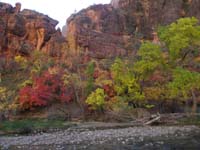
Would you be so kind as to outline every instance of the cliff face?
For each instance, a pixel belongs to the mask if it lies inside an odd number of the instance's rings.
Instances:
[[[63,44],[65,44],[65,39],[61,36],[61,32],[60,31],[55,29],[55,28],[58,23],[57,21],[52,19],[47,16],[37,12],[30,10],[24,9],[26,10],[21,11],[21,4],[17,3],[15,7],[12,7],[11,5],[4,3],[0,3],[0,50],[1,54],[6,53],[12,54],[14,55],[17,53],[25,55],[29,55],[30,52],[36,49],[43,51],[53,56],[59,55],[61,49]]]
[[[126,17],[128,17],[130,21],[131,20],[135,20],[135,24],[127,24],[126,28],[133,28],[132,31],[142,33],[144,37],[148,37],[151,35],[149,35],[152,31],[155,28],[159,25],[166,25],[171,23],[178,19],[178,18],[183,17],[194,16],[200,19],[199,9],[200,7],[200,1],[196,0],[120,0],[118,3],[118,9],[124,10],[125,12]],[[133,25],[135,27],[135,31],[133,27]]]
[[[113,56],[113,54],[118,55],[123,55],[125,54],[125,50],[124,50],[122,45],[124,45],[123,35],[125,18],[117,11],[110,5],[94,5],[96,6],[92,6],[87,9],[83,10],[77,14],[72,15],[68,20],[67,29],[67,38],[70,48],[74,53],[78,53],[81,51],[88,52],[94,57],[99,57],[97,58]]]
[[[95,5],[83,10],[76,14],[74,14],[68,19],[67,24],[64,28],[66,36],[71,52],[76,55],[83,53],[95,58],[107,58],[126,55],[133,54],[138,47],[140,40],[147,39],[152,39],[152,31],[159,25],[165,25],[170,23],[181,17],[194,16],[200,19],[200,0],[122,0],[112,0],[110,5]],[[15,7],[5,3],[0,3],[0,52],[14,54],[18,53],[27,55],[35,49],[37,49],[45,52],[52,56],[57,56],[61,54],[60,51],[66,44],[66,39],[62,36],[60,31],[55,29],[58,22],[40,13],[30,10],[24,9],[26,10],[21,11],[21,4],[17,3]]]
[[[81,51],[87,51],[92,57],[103,58],[129,54],[129,51],[134,51],[134,49],[137,49],[137,44],[134,45],[134,40],[136,44],[140,39],[152,39],[152,33],[155,28],[159,25],[166,25],[173,22],[177,19],[181,17],[194,16],[200,19],[200,0],[134,0],[112,0],[110,5],[95,5],[83,10],[78,13],[73,15],[68,19],[67,24],[67,38],[70,47],[75,53],[79,53]]]

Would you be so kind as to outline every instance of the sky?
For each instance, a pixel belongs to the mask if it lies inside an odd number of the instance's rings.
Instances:
[[[49,16],[54,19],[58,20],[59,22],[58,26],[62,28],[63,25],[65,25],[66,21],[67,18],[73,13],[89,6],[95,4],[105,4],[110,3],[111,0],[0,0],[0,2],[5,2],[13,5],[14,7],[16,2],[20,2],[22,5],[22,9],[26,8],[29,9],[35,10],[39,12]]]

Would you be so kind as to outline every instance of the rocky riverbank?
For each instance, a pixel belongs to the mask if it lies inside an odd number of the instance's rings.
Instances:
[[[130,146],[129,149],[134,149],[134,145],[138,145],[139,143],[150,144],[148,147],[153,143],[145,142],[146,141],[152,140],[157,138],[162,139],[161,143],[162,145],[163,140],[170,139],[179,140],[184,138],[191,137],[191,135],[200,135],[200,128],[195,126],[165,126],[153,127],[147,126],[145,127],[132,127],[112,129],[96,129],[92,130],[91,128],[83,127],[72,127],[66,130],[52,133],[45,133],[33,135],[23,136],[16,136],[8,137],[4,136],[0,137],[0,144],[3,150],[4,149],[23,150],[28,149],[32,150],[39,149],[56,149],[60,150],[67,149],[109,149],[126,149],[122,146]],[[160,140],[155,140],[158,141]]]

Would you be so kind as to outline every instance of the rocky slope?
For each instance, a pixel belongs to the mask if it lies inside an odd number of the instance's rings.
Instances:
[[[165,25],[170,23],[181,17],[194,16],[200,19],[200,14],[198,13],[200,8],[200,1],[198,0],[134,0],[112,0],[111,4],[105,5],[95,5],[83,10],[76,14],[74,14],[68,19],[67,24],[67,38],[70,47],[73,52],[77,54],[83,51],[88,53],[91,57],[100,58],[106,58],[123,55],[128,55],[134,52],[134,50],[138,48],[138,44],[140,40],[147,39],[152,39],[153,37],[152,33],[158,25]]]
[[[61,32],[60,31],[55,29],[55,28],[58,23],[58,21],[54,20],[43,14],[39,13],[38,12],[26,9],[21,11],[21,4],[17,2],[15,7],[14,7],[9,4],[3,3],[0,2],[0,53],[3,54],[8,53],[12,55],[14,55],[17,53],[25,55],[27,55],[32,51],[36,49],[41,50],[47,53],[52,56],[58,56],[62,47],[65,43],[65,39],[61,36]]]

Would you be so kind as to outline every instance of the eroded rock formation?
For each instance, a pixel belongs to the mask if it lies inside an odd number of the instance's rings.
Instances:
[[[147,39],[153,40],[154,36],[153,34],[158,25],[166,25],[173,22],[177,19],[181,17],[194,16],[200,19],[200,0],[112,0],[111,4],[105,5],[95,5],[81,11],[76,14],[74,14],[68,19],[67,24],[67,39],[69,42],[70,48],[76,53],[88,51],[92,57],[103,58],[116,56],[121,55],[127,55],[133,52],[138,48],[138,44],[140,40]]]
[[[43,14],[39,13],[38,12],[26,9],[21,11],[21,5],[20,3],[16,3],[15,8],[10,5],[5,3],[0,3],[0,50],[1,54],[3,53],[7,53],[15,55],[17,53],[19,53],[25,55],[29,55],[30,52],[36,49],[39,50],[44,51],[49,54],[52,55],[57,55],[59,54],[62,47],[62,44],[66,44],[65,40],[62,36],[60,30],[56,30],[55,28],[58,23],[58,21],[54,20]]]
[[[68,20],[67,31],[67,39],[71,50],[76,54],[81,52],[84,51],[84,52],[88,50],[91,54],[92,57],[103,58],[107,57],[111,57],[114,55],[124,55],[126,52],[124,48],[123,49],[124,42],[123,35],[125,18],[110,5],[95,5],[93,6],[92,6],[87,9],[83,10],[77,14],[72,15]]]
[[[165,25],[170,23],[181,17],[194,16],[200,19],[200,0],[118,0],[111,0],[111,4],[103,5],[95,5],[82,10],[77,13],[72,15],[67,21],[67,25],[63,27],[63,32],[66,36],[66,39],[61,34],[60,30],[56,30],[55,28],[58,22],[41,13],[26,9],[21,11],[21,4],[17,3],[14,7],[5,3],[0,3],[0,49],[1,53],[9,53],[14,54],[18,53],[27,55],[35,49],[41,50],[51,55],[56,56],[61,54],[60,51],[63,47],[66,47],[66,40],[68,41],[68,47],[74,55],[84,54],[90,57],[99,58],[109,58],[117,56],[123,56],[133,54],[135,54],[135,50],[139,48],[139,43],[145,39],[155,40],[155,36],[154,31],[158,25]]]

